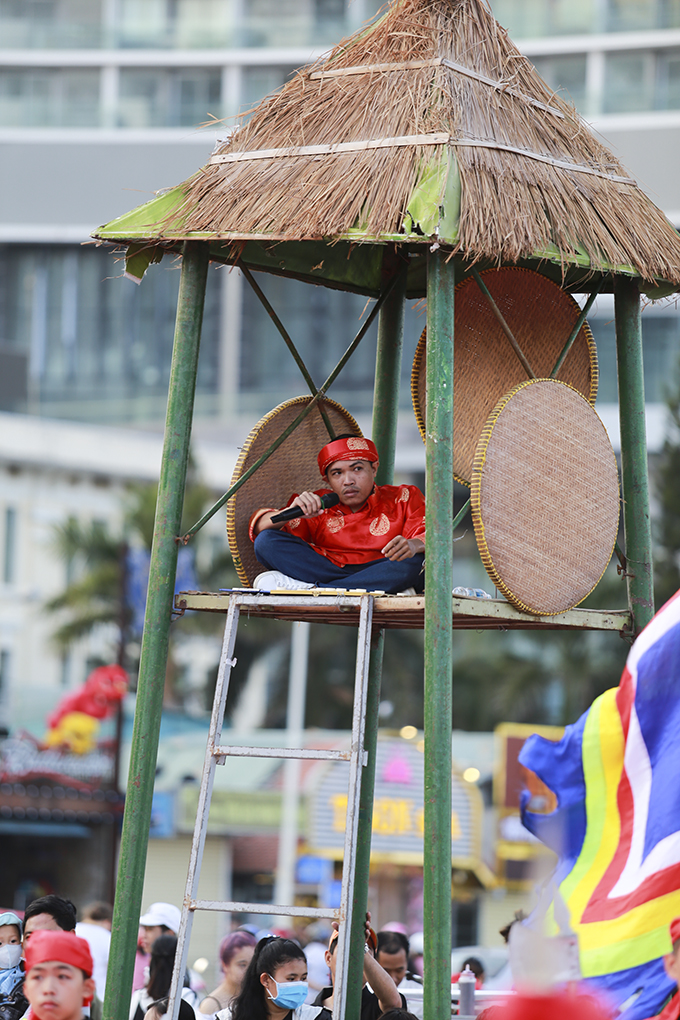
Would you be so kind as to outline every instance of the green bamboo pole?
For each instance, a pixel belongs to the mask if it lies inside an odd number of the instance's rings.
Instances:
[[[427,401],[426,434],[426,582],[424,652],[424,1015],[427,1020],[442,1020],[450,1015],[451,906],[452,676],[453,398],[453,361],[455,269],[453,259],[446,263],[444,254],[439,251],[428,254],[427,300],[428,333],[426,383]]]
[[[379,316],[372,430],[372,437],[378,449],[380,462],[376,478],[377,484],[389,484],[393,482],[404,326],[404,307],[406,283],[406,264],[388,247],[383,258],[382,290],[392,287]],[[364,917],[367,910],[378,726],[378,712],[380,697],[384,648],[384,629],[373,636],[371,644],[364,742],[369,762],[362,770],[352,918],[352,933],[349,963],[346,1020],[359,1020],[361,1009],[361,990],[363,982],[364,937],[363,933]],[[400,278],[393,284],[395,272]]]
[[[637,281],[624,277],[618,277],[615,286],[615,319],[616,329],[624,525],[628,599],[636,636],[654,615],[653,568],[647,458],[642,338],[639,292]]]
[[[407,264],[388,249],[383,260],[383,291],[391,288],[379,315],[372,426],[372,437],[378,449],[380,461],[376,477],[376,484],[393,484],[403,343]],[[395,274],[399,278],[393,283]]]
[[[156,511],[127,790],[121,841],[107,984],[103,1014],[104,1020],[128,1020],[137,936],[139,924],[158,745],[178,547],[176,540],[180,530],[189,448],[209,249],[206,242],[186,242],[184,246],[167,408],[165,434]]]

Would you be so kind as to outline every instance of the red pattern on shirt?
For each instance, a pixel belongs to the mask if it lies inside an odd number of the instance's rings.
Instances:
[[[314,549],[337,565],[368,563],[381,557],[381,551],[392,539],[401,535],[407,539],[417,538],[425,542],[425,499],[416,486],[396,486],[384,485],[375,487],[365,504],[356,513],[342,503],[323,511],[317,518],[297,518],[282,528],[308,542]],[[252,517],[250,523],[250,538],[254,539],[253,526],[265,510],[259,510]],[[315,491],[320,497],[331,491],[326,488]],[[298,494],[290,497],[287,506],[291,504]],[[407,489],[409,498],[404,498]]]

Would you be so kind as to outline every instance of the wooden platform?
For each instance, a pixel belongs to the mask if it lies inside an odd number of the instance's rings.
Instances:
[[[359,614],[359,597],[355,595],[326,595],[307,592],[303,595],[275,595],[235,589],[232,593],[182,592],[175,596],[175,610],[191,610],[226,614],[232,594],[243,610],[247,615],[294,621],[305,621],[357,627]],[[629,611],[603,611],[575,609],[555,616],[543,617],[523,613],[504,600],[485,600],[454,596],[453,601],[453,628],[458,629],[515,629],[560,630],[566,629],[632,632],[631,617]],[[374,627],[389,629],[423,629],[425,596],[375,595],[373,619]]]

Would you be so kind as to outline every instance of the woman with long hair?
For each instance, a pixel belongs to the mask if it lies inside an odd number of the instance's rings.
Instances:
[[[144,1020],[146,1011],[152,1003],[167,996],[170,988],[177,944],[177,938],[173,935],[161,935],[153,942],[149,966],[149,976],[145,987],[134,992],[131,1001],[129,1016],[129,1020]],[[190,987],[182,987],[182,997],[193,1007],[196,1002],[196,995]]]
[[[222,982],[208,995],[200,1002],[199,1011],[205,1015],[212,1015],[216,1012],[224,1009],[240,992],[245,973],[252,958],[256,944],[256,938],[248,932],[236,930],[222,940],[219,947],[219,954],[222,973]]]
[[[257,944],[253,957],[244,977],[241,991],[231,1005],[217,1014],[219,1020],[332,1020],[332,1014],[323,1007],[305,1004],[308,991],[306,958],[300,946],[292,940],[276,937],[264,938]]]

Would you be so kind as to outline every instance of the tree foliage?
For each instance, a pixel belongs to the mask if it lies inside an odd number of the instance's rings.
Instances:
[[[84,522],[72,517],[54,528],[53,544],[56,551],[67,567],[67,585],[61,593],[46,603],[46,610],[61,619],[51,636],[62,654],[103,624],[115,627],[117,634],[116,647],[111,653],[121,664],[134,671],[138,648],[131,641],[130,629],[131,613],[126,596],[127,553],[131,544],[140,545],[150,552],[153,537],[157,490],[157,484],[137,484],[129,486],[120,529],[114,530],[105,522],[98,521]],[[190,467],[181,527],[188,528],[201,516],[210,494],[206,487],[196,481],[194,469]]]

